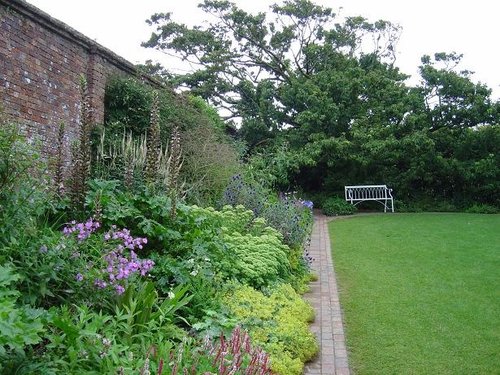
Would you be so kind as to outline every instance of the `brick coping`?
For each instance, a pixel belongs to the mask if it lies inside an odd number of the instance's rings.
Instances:
[[[318,280],[310,283],[311,291],[305,294],[305,299],[311,303],[315,310],[316,315],[315,320],[311,325],[310,329],[316,335],[321,350],[315,360],[306,364],[304,372],[305,375],[350,375],[343,323],[342,314],[339,301],[337,284],[331,252],[331,247],[327,224],[330,219],[320,213],[315,213],[309,253],[313,259],[311,267],[313,272],[317,274]]]

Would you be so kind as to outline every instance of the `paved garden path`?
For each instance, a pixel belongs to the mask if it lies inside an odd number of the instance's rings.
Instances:
[[[339,301],[336,279],[331,254],[331,248],[327,224],[328,218],[321,214],[315,214],[314,223],[309,252],[313,259],[312,266],[313,271],[318,275],[318,280],[311,283],[311,291],[304,296],[313,306],[316,313],[316,317],[311,329],[317,337],[320,345],[320,352],[315,361],[306,364],[304,375],[350,375],[345,341],[342,317]]]

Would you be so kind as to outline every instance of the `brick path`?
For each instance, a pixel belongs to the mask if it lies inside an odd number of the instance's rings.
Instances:
[[[327,225],[328,218],[321,214],[315,214],[314,223],[309,252],[313,258],[312,269],[318,276],[318,280],[311,283],[311,291],[304,296],[313,306],[316,313],[316,317],[311,329],[317,337],[320,345],[320,352],[316,359],[305,366],[304,375],[346,375],[350,374],[344,335],[342,316],[338,296],[338,292],[331,254],[331,248]]]

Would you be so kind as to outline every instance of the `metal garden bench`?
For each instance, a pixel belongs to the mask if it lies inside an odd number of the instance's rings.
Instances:
[[[364,201],[376,201],[380,203],[384,206],[384,212],[387,212],[387,208],[394,212],[394,204],[392,194],[391,195],[392,190],[385,185],[360,185],[356,186],[345,186],[345,200],[356,206],[358,204]]]

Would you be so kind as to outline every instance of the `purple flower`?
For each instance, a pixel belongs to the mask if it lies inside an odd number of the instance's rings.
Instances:
[[[81,282],[83,279],[83,275],[80,273],[78,273],[75,277],[75,279],[79,282]]]
[[[95,286],[101,289],[102,289],[106,288],[107,284],[106,282],[100,279],[96,279],[94,283]]]
[[[125,289],[123,286],[118,284],[119,285],[115,285],[115,289],[117,294],[120,295],[124,293]]]
[[[46,245],[42,245],[39,250],[40,253],[45,253],[43,254],[47,253],[48,249]]]
[[[313,206],[313,202],[308,200],[304,200],[306,201],[301,201],[302,205],[312,210],[314,205]]]
[[[131,235],[130,230],[125,228],[119,230],[114,224],[109,231],[104,234],[103,241],[114,241],[105,246],[108,252],[104,254],[103,259],[104,263],[100,271],[100,278],[94,279],[94,284],[98,289],[113,288],[118,295],[122,294],[125,290],[127,280],[133,275],[146,276],[154,265],[153,261],[149,259],[141,260],[136,253],[137,249],[142,249],[143,245],[147,243],[147,238],[135,238]],[[73,222],[64,228],[63,231],[67,236],[75,233],[79,241],[83,241],[99,228],[100,224],[92,219],[84,223],[79,223]],[[83,280],[83,275],[79,273],[75,278],[79,281]],[[109,246],[115,244],[113,249],[109,250]]]
[[[85,223],[77,223],[74,220],[67,225],[67,226],[63,228],[63,233],[68,236],[77,231],[77,239],[81,242],[90,236],[90,234],[96,231],[100,227],[100,223],[91,218]]]

